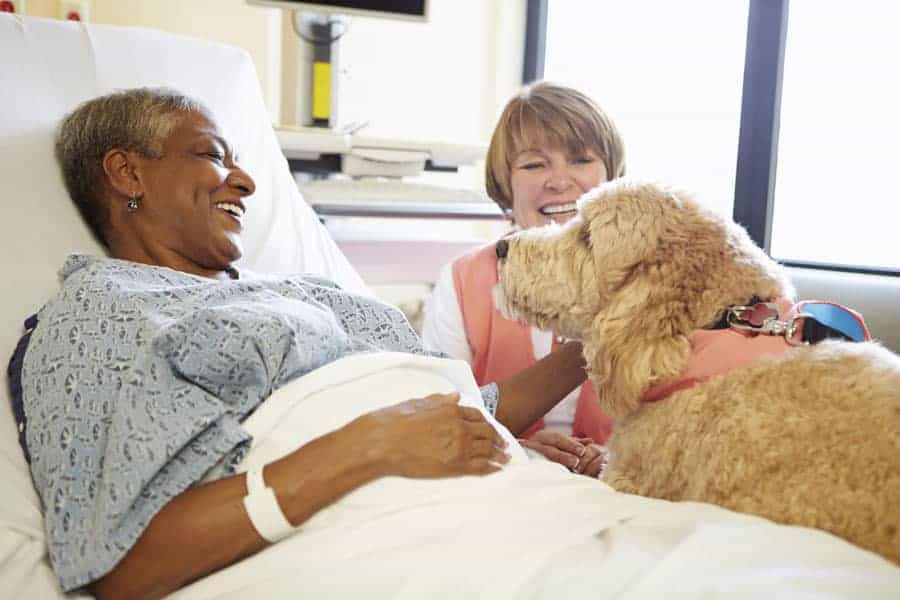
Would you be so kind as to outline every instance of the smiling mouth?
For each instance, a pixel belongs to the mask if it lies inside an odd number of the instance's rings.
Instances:
[[[548,205],[540,208],[539,211],[541,214],[549,216],[556,215],[574,213],[577,209],[577,204],[574,202],[556,205]]]
[[[228,202],[215,203],[214,207],[227,213],[240,223],[245,213],[245,209],[240,205]]]

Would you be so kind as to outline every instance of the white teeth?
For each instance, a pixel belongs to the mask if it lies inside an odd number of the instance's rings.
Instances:
[[[229,213],[240,219],[244,216],[244,209],[238,205],[225,202],[215,204],[215,207],[224,210]]]
[[[577,204],[574,202],[566,204],[558,205],[550,205],[542,207],[540,210],[541,213],[546,215],[549,214],[558,214],[563,213],[574,212],[577,208]]]

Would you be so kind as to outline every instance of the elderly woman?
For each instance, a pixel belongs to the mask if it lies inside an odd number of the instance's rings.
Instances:
[[[359,485],[387,475],[426,478],[492,473],[507,461],[504,441],[479,410],[458,405],[458,394],[416,398],[366,414],[265,466],[260,473],[234,475],[250,443],[240,423],[281,385],[346,355],[379,350],[425,354],[420,341],[398,310],[377,301],[349,294],[330,282],[310,277],[271,278],[238,272],[232,265],[241,255],[242,217],[253,206],[254,180],[238,166],[236,154],[210,112],[198,102],[170,90],[137,88],[88,101],[64,119],[57,134],[56,151],[70,196],[110,257],[70,256],[61,271],[61,290],[39,313],[28,343],[20,344],[20,410],[26,423],[22,441],[43,506],[51,559],[64,590],[86,586],[100,598],[157,598],[256,552]],[[559,400],[585,379],[578,345],[572,345],[515,377],[481,389],[489,411],[503,403],[505,425],[516,434],[538,418],[549,397]]]

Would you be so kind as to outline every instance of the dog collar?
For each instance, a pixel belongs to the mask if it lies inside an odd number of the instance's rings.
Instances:
[[[871,341],[871,335],[860,314],[847,307],[837,303],[814,300],[803,301],[788,309],[784,299],[780,299],[775,302],[757,302],[746,305],[729,307],[725,312],[725,317],[728,327],[757,334],[782,336],[789,345],[801,345],[820,342],[826,339],[840,339],[853,342]]]
[[[763,357],[781,355],[793,346],[811,344],[830,338],[852,341],[869,341],[871,337],[862,317],[853,310],[836,303],[817,301],[806,301],[793,305],[789,299],[780,298],[770,302],[755,302],[727,308],[723,317],[726,327],[694,330],[691,335],[691,352],[685,370],[677,377],[654,385],[644,393],[643,402],[659,401],[679,390],[686,389],[715,375],[726,373],[733,369],[748,366]]]

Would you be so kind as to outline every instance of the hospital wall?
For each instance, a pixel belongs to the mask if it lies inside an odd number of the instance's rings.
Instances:
[[[243,47],[250,53],[256,68],[268,110],[276,119],[280,113],[280,97],[281,11],[255,8],[242,0],[87,0],[89,20],[96,23],[146,27]],[[26,0],[26,14],[56,18],[60,16],[58,0]],[[224,78],[228,76],[227,65],[218,65]]]
[[[501,106],[520,84],[526,0],[430,0],[430,21],[423,23],[354,17],[340,43],[339,114],[340,122],[369,121],[370,134],[442,139],[448,141],[486,141]],[[294,123],[304,120],[297,114],[309,109],[305,93],[297,93],[308,85],[312,48],[295,35],[288,11],[249,5],[243,0],[86,0],[91,22],[148,27],[243,47],[250,53],[256,68],[267,107],[274,123]],[[25,0],[26,14],[56,18],[60,16],[60,0]],[[222,77],[228,77],[227,65],[210,66],[222,69]]]

